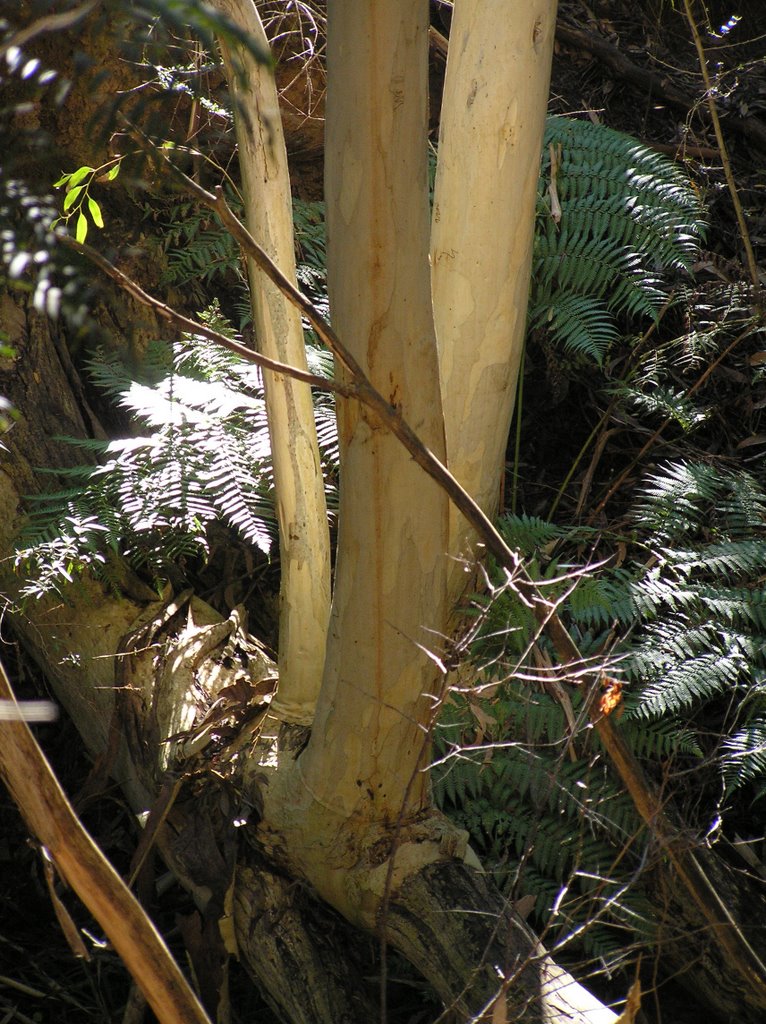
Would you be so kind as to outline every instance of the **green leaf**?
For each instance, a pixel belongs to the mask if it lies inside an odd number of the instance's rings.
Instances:
[[[70,189],[67,193],[64,200],[63,207],[64,211],[65,211],[71,208],[77,199],[84,187],[83,184]]]
[[[54,188],[58,188],[65,184],[70,180],[71,174],[67,173],[62,175],[62,177],[52,184]]]
[[[83,243],[87,235],[88,227],[88,222],[83,212],[80,211],[77,222],[76,229],[76,239],[78,243]]]
[[[70,188],[82,182],[86,176],[94,171],[94,168],[86,165],[79,168],[71,174],[69,186]]]
[[[118,176],[120,169],[121,165],[121,161],[115,164],[109,171],[105,176],[105,180],[109,181],[113,180]]]
[[[104,228],[104,223],[100,206],[94,198],[88,196],[88,206],[90,213],[95,225],[100,228]]]

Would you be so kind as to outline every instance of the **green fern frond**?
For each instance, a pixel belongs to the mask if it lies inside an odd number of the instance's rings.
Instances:
[[[98,384],[130,412],[136,436],[88,445],[100,464],[75,468],[68,474],[72,485],[35,503],[17,564],[35,575],[28,585],[34,590],[68,580],[77,572],[105,564],[97,553],[113,549],[158,579],[175,570],[176,560],[205,558],[208,551],[207,531],[215,520],[228,524],[255,548],[268,555],[276,533],[270,449],[261,376],[258,368],[197,335],[170,346],[154,346],[140,379],[109,354],[98,353],[91,363],[91,371]],[[321,444],[331,466],[338,456],[333,404],[325,393],[318,398]],[[232,329],[215,304],[202,316],[203,322],[232,337]],[[332,370],[327,358],[314,352],[309,361],[318,374]],[[99,534],[92,540],[92,523],[98,524]]]
[[[697,655],[671,667],[661,678],[646,685],[643,690],[640,702],[636,707],[636,715],[647,718],[670,714],[678,715],[708,699],[730,690],[742,677],[744,665],[737,657],[726,657],[715,651]]]
[[[502,517],[498,524],[502,534],[509,546],[525,555],[530,556],[553,541],[558,539],[564,535],[566,531],[562,528],[539,517],[522,515],[509,515]]]
[[[738,730],[723,741],[722,769],[727,795],[749,783],[756,781],[760,783],[760,791],[758,795],[762,795],[766,786],[766,716],[759,716],[750,721],[746,726]]]
[[[564,212],[569,203],[575,203],[599,233],[608,234],[624,244],[636,237],[641,238],[640,248],[657,254],[658,261],[664,265],[688,270],[696,256],[701,227],[704,222],[702,205],[684,175],[669,160],[628,136],[605,127],[569,118],[553,117],[547,120],[544,142],[542,176],[546,184],[550,179],[550,146],[559,151],[558,194]]]
[[[546,328],[555,342],[559,342],[564,349],[574,354],[588,355],[600,364],[608,348],[618,337],[617,328],[604,303],[592,295],[580,295],[557,288],[551,295],[547,304],[538,302],[530,317],[530,325],[532,329]]]
[[[618,579],[614,580],[595,574],[582,576],[570,594],[569,606],[572,617],[578,624],[593,627],[607,627],[616,621],[624,622],[634,614],[636,605],[625,603],[625,586]]]
[[[583,121],[554,117],[547,120],[538,193],[537,221],[530,302],[530,323],[537,327],[548,324],[552,338],[569,351],[601,361],[611,339],[618,334],[617,319],[654,320],[669,296],[668,278],[690,272],[697,254],[704,222],[702,206],[690,184],[671,162],[621,133]],[[553,215],[554,195],[559,210]]]
[[[643,530],[652,532],[661,538],[684,536],[699,523],[699,502],[712,502],[719,494],[721,476],[711,464],[677,462],[662,467],[658,472],[648,475],[635,506],[633,518]]]
[[[684,432],[689,432],[706,421],[709,413],[697,405],[682,390],[673,388],[667,385],[655,384],[649,386],[625,384],[612,392],[645,414],[675,421]]]
[[[667,713],[659,719],[651,720],[631,718],[629,714],[624,715],[621,723],[623,735],[635,754],[648,759],[661,760],[669,759],[682,754],[701,759],[703,754],[697,738],[692,730],[688,728],[683,720],[677,719]]]

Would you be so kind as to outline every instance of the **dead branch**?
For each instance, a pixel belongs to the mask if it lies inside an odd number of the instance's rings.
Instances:
[[[23,719],[23,710],[17,707],[17,720],[0,723],[0,774],[28,827],[50,854],[59,872],[99,923],[142,991],[157,1017],[164,1024],[211,1024],[208,1017],[146,913],[81,824],[40,748]],[[0,663],[0,698],[16,705],[14,694],[4,669]]]

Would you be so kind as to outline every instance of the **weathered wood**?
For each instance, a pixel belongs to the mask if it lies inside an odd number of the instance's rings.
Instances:
[[[0,774],[30,830],[45,848],[59,871],[102,927],[162,1024],[210,1024],[209,1019],[148,916],[81,824],[30,730],[20,717],[18,721],[0,723]],[[4,669],[0,664],[0,699],[14,701],[14,696]]]
[[[456,1009],[458,1019],[521,1020],[543,1024],[611,1024],[618,1017],[554,963],[529,928],[480,871],[455,861],[433,865],[410,877],[393,897],[380,918],[390,940],[435,987],[446,1006]],[[503,1014],[492,1015],[496,1002],[508,1000]]]
[[[378,1019],[374,990],[364,976],[370,974],[374,961],[371,941],[314,898],[306,887],[283,875],[276,873],[261,859],[245,853],[237,872],[235,918],[240,955],[246,962],[278,1016],[295,1024],[357,1024]]]

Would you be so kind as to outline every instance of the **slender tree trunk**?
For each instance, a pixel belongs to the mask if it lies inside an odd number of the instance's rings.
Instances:
[[[491,517],[496,513],[501,493],[506,448],[525,333],[539,161],[549,89],[551,60],[556,17],[556,0],[535,0],[514,6],[512,15],[503,0],[461,0],[454,7],[442,108],[431,246],[433,300],[445,421],[448,466],[455,477]],[[472,559],[476,541],[463,519],[453,510],[450,523],[450,554]],[[465,586],[463,566],[456,559],[451,573],[450,596],[453,601]]]
[[[266,372],[264,378],[280,534],[280,558],[279,689],[273,711],[286,721],[307,725],[312,721],[323,669],[330,602],[330,542],[323,480],[309,385]],[[223,44],[227,78],[237,114],[235,119],[247,227],[256,240],[291,280],[295,281],[294,237],[289,172],[276,86],[271,68],[257,61],[243,45]],[[249,269],[256,347],[267,356],[295,367],[306,368],[305,343],[300,314],[251,262]],[[269,45],[253,0],[216,0],[216,4],[268,54]]]
[[[325,675],[312,738],[302,762],[304,779],[317,800],[344,816],[357,815],[363,820],[392,821],[419,812],[428,803],[426,735],[442,681],[431,652],[441,651],[445,608],[447,497],[425,477],[394,438],[356,402],[339,402],[341,489],[337,569]],[[326,191],[328,238],[328,277],[333,324],[374,384],[406,418],[432,452],[445,456],[437,360],[431,313],[428,258],[427,127],[427,3],[398,0],[385,3],[332,0],[328,7],[328,91],[326,115]]]

